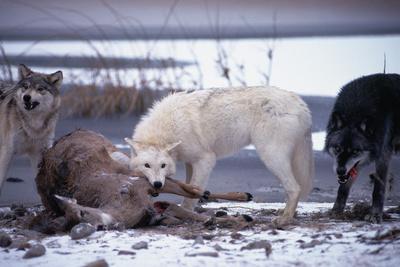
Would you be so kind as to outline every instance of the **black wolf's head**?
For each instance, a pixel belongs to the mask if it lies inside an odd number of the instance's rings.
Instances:
[[[346,183],[349,178],[357,175],[358,168],[369,163],[374,152],[374,146],[369,140],[370,135],[367,120],[351,123],[345,121],[339,114],[333,113],[328,124],[328,129],[325,147],[325,151],[329,153],[334,159],[333,171],[337,174],[339,183]]]
[[[60,103],[59,98],[60,88],[63,78],[62,72],[58,71],[52,74],[45,74],[34,72],[23,64],[21,64],[18,69],[19,73],[19,82],[14,86],[16,103],[23,112],[34,112],[47,111],[58,107]]]

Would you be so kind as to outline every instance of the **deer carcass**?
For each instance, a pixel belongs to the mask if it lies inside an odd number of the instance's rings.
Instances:
[[[102,135],[87,130],[77,130],[63,137],[55,143],[53,147],[44,153],[43,158],[36,181],[39,194],[46,209],[58,216],[64,216],[69,227],[81,222],[87,222],[97,226],[111,226],[117,224],[122,225],[127,228],[158,224],[176,222],[180,220],[192,220],[205,222],[211,217],[186,210],[174,204],[166,202],[159,202],[153,203],[150,196],[160,193],[170,193],[192,198],[216,198],[240,201],[246,201],[251,200],[251,195],[247,193],[240,193],[212,194],[203,191],[196,187],[168,178],[165,185],[162,189],[155,189],[141,173],[135,173],[125,166],[112,159],[110,155],[118,150]],[[244,224],[251,219],[247,216],[232,217],[226,216],[216,218],[216,222],[230,222],[234,224]]]

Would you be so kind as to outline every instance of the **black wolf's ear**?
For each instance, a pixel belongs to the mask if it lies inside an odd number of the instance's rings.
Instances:
[[[51,85],[52,83],[56,88],[60,88],[62,83],[63,77],[63,75],[61,71],[58,71],[52,74],[48,75],[48,79]]]
[[[341,117],[338,113],[333,113],[331,117],[329,128],[332,129],[338,130],[342,128],[344,123],[343,124],[343,119]]]
[[[34,72],[29,68],[23,64],[20,64],[18,68],[19,79],[21,80],[27,77]]]

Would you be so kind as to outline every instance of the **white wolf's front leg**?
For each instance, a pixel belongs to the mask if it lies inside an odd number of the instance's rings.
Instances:
[[[13,154],[13,146],[11,145],[5,145],[0,147],[0,195],[1,193],[1,189],[8,170],[9,165],[11,161]]]
[[[214,167],[216,162],[216,158],[215,154],[211,153],[209,153],[204,155],[201,159],[196,162],[191,164],[193,172],[192,173],[192,177],[189,184],[198,186],[202,189],[205,189],[206,186],[211,172]],[[182,207],[187,208],[185,209],[193,210],[195,204],[198,200],[197,199],[193,199],[185,198],[183,202],[182,203]]]

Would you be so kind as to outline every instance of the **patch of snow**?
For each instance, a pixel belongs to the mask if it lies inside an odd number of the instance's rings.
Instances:
[[[323,150],[325,145],[326,133],[325,131],[320,131],[322,132],[316,132],[312,133],[313,150],[316,151],[321,151]]]
[[[210,240],[204,240],[204,244],[194,244],[194,240],[186,240],[176,236],[159,233],[155,233],[148,229],[127,230],[123,232],[113,231],[96,232],[87,239],[73,240],[67,235],[47,237],[39,241],[48,248],[44,256],[27,260],[22,258],[25,252],[11,249],[7,252],[0,251],[2,266],[12,267],[17,266],[80,266],[99,259],[105,259],[110,266],[202,266],[214,267],[221,266],[291,266],[295,265],[304,266],[399,266],[400,262],[400,239],[389,242],[360,242],[364,238],[373,238],[378,235],[395,228],[400,228],[400,223],[398,219],[378,225],[363,223],[340,221],[330,221],[317,225],[294,225],[285,230],[272,230],[268,228],[264,230],[247,229],[239,232],[244,238],[236,239],[231,236],[229,231],[222,229],[213,230],[217,235]],[[250,213],[265,208],[279,209],[284,207],[284,203],[251,203],[209,203],[204,207],[213,208],[227,207],[229,213]],[[300,203],[298,209],[299,218],[309,216],[313,212],[326,211],[332,207],[332,203]],[[268,240],[272,246],[272,253],[268,257],[263,249],[241,251],[241,248],[252,241]],[[132,245],[141,241],[148,242],[148,249],[135,250],[136,255],[118,255],[119,250],[132,251]],[[316,244],[309,246],[301,246],[301,244]],[[223,248],[216,251],[215,245]],[[2,229],[11,233],[11,229]]]

